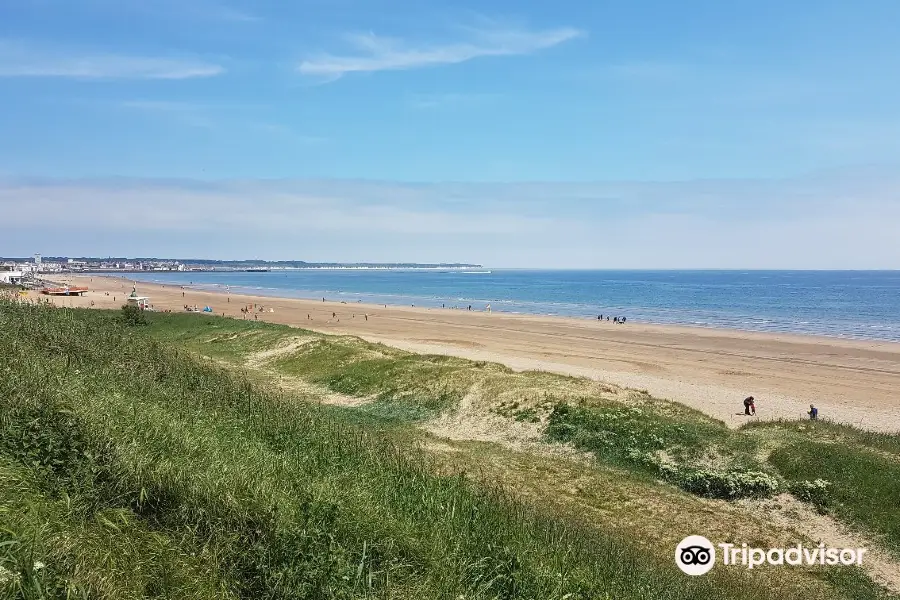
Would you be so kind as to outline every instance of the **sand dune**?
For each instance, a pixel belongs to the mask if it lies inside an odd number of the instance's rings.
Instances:
[[[138,291],[151,297],[155,308],[182,311],[184,304],[212,307],[216,314],[242,318],[241,307],[253,303],[275,312],[254,313],[248,317],[336,334],[349,334],[418,352],[429,352],[503,363],[515,369],[537,369],[585,376],[639,389],[697,408],[736,427],[746,422],[740,402],[747,394],[757,397],[758,419],[803,418],[810,402],[820,407],[820,416],[878,431],[900,431],[900,344],[799,336],[628,323],[621,325],[585,319],[473,312],[432,308],[395,307],[238,295],[193,290],[174,285],[139,284]],[[88,285],[92,291],[83,298],[55,298],[60,305],[117,308],[131,289],[131,281],[119,278],[78,276],[59,279],[75,285]]]

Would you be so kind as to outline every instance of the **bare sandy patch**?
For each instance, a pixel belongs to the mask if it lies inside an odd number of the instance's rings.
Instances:
[[[753,514],[763,513],[776,526],[803,536],[816,544],[823,543],[830,547],[843,548],[863,548],[867,549],[861,566],[873,579],[895,593],[900,593],[900,561],[886,550],[882,549],[877,541],[850,529],[832,517],[818,513],[813,507],[800,501],[790,494],[785,493],[771,499],[763,500],[742,500],[735,503],[746,507]]]

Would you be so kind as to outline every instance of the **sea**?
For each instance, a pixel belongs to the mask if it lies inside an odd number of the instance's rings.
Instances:
[[[855,339],[900,341],[900,271],[861,271],[553,270],[485,269],[455,270],[310,269],[261,272],[147,272],[126,275],[134,280],[179,285],[200,289],[264,295],[381,304],[483,310],[490,304],[491,311],[577,317],[596,319],[598,315],[625,317],[628,322],[671,324],[768,332],[811,334]]]

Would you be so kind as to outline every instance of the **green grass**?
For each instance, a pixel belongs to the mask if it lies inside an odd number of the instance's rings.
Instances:
[[[472,363],[456,358],[434,355],[419,355],[376,344],[369,344],[355,338],[339,337],[323,337],[301,347],[294,353],[276,360],[273,366],[277,371],[322,385],[335,392],[351,396],[373,398],[375,405],[366,409],[395,414],[404,418],[416,420],[432,417],[458,404],[471,386],[471,379],[466,377],[472,370]]]
[[[606,462],[654,475],[697,495],[728,499],[770,495],[787,491],[869,534],[873,534],[900,555],[900,456],[897,452],[899,435],[864,432],[851,427],[823,422],[763,422],[734,431],[713,420],[684,411],[681,415],[658,411],[656,402],[649,401],[645,406],[582,407],[563,404],[554,410],[546,430],[550,440],[570,442],[579,448],[590,451]]]
[[[159,313],[148,315],[152,335],[157,339],[216,358],[237,361],[257,352],[270,349],[287,339],[309,335],[316,335],[305,330],[250,320],[240,320],[196,313],[184,314],[164,314]]]
[[[95,596],[128,598],[159,597],[167,589],[179,589],[186,597],[235,599],[219,576],[173,537],[151,529],[130,511],[96,505],[80,494],[68,495],[61,489],[50,493],[45,482],[30,469],[3,456],[0,460],[0,507],[3,530],[0,534],[0,573],[7,573],[6,587],[0,582],[0,597],[42,598]]]
[[[866,431],[850,426],[831,422],[826,420],[820,420],[815,422],[805,421],[798,421],[762,421],[752,422],[741,428],[751,434],[759,432],[765,435],[777,434],[785,437],[817,439],[821,441],[833,442],[890,454],[900,460],[900,435],[890,433]]]
[[[548,438],[555,441],[571,442],[578,448],[592,452],[606,462],[647,473],[671,482],[688,491],[703,496],[728,499],[759,496],[770,496],[778,490],[778,479],[756,457],[754,440],[731,431],[722,424],[688,409],[674,411],[663,403],[647,397],[640,404],[628,406],[584,407],[559,404],[550,416],[547,431]]]
[[[739,476],[759,470],[775,477],[785,490],[816,479],[828,479],[827,494],[807,498],[855,526],[896,540],[897,437],[827,424],[773,423],[734,431],[692,409],[582,379],[535,372],[517,373],[499,365],[409,353],[347,337],[324,336],[281,326],[202,315],[153,314],[148,326],[125,327],[116,312],[57,309],[0,301],[0,404],[0,582],[10,573],[8,597],[191,598],[564,598],[779,598],[788,592],[733,571],[695,579],[684,578],[667,557],[639,547],[621,529],[526,505],[503,491],[449,472],[415,449],[416,436],[397,422],[421,420],[453,408],[465,397],[511,419],[547,424],[548,437],[594,452],[603,463],[629,470],[652,487],[658,477],[699,495],[733,497],[758,494],[760,485]],[[268,390],[196,357],[200,353],[240,365],[250,356],[306,336],[309,341],[265,366],[348,395],[375,399],[353,410],[323,406]],[[819,573],[827,589],[790,588],[791,597],[886,598],[863,573],[840,569]]]
[[[425,420],[442,411],[452,410],[471,391],[494,412],[519,421],[546,424],[547,441],[572,443],[575,447],[592,452],[605,463],[669,482],[696,495],[729,499],[770,495],[782,491],[794,491],[799,497],[866,531],[882,536],[890,548],[900,548],[900,511],[892,509],[898,496],[895,477],[900,459],[900,435],[869,432],[830,423],[760,422],[735,431],[697,411],[675,403],[659,401],[639,392],[624,395],[591,381],[547,373],[515,373],[501,365],[410,353],[349,337],[319,336],[293,353],[281,356],[271,366],[278,372],[322,385],[333,391],[357,397],[371,397],[375,401],[358,409],[371,416],[402,421]],[[150,327],[154,335],[209,354],[241,356],[276,345],[291,336],[310,333],[279,326],[214,318],[205,322],[194,315],[165,316]],[[830,460],[815,460],[819,451]],[[828,482],[817,487],[816,480]]]
[[[524,399],[529,404],[540,404],[541,409],[526,409],[527,420],[534,420],[551,409],[554,403],[567,398],[583,397],[601,401],[608,390],[605,386],[576,378],[537,372],[517,373],[497,363],[476,362],[440,355],[420,355],[346,336],[323,335],[301,329],[255,321],[248,321],[193,314],[150,314],[148,332],[154,338],[209,357],[240,363],[256,354],[299,339],[308,341],[294,351],[272,357],[265,365],[269,370],[322,386],[336,393],[373,400],[372,404],[359,409],[371,413],[409,421],[423,420],[454,407],[477,385],[482,395],[502,402],[504,398]]]
[[[348,413],[269,392],[149,337],[150,326],[127,328],[105,315],[0,301],[0,398],[0,534],[8,597],[164,598],[586,598],[780,598],[779,592],[736,572],[717,572],[706,578],[685,578],[670,561],[637,548],[629,539],[521,504],[502,491],[475,485],[461,475],[437,475],[426,457],[380,436]]]
[[[798,439],[778,449],[772,454],[770,461],[793,487],[807,481],[822,480],[829,482],[820,493],[808,498],[822,508],[832,512],[880,537],[900,555],[900,458],[890,458],[862,448],[835,443],[824,443],[806,439]]]

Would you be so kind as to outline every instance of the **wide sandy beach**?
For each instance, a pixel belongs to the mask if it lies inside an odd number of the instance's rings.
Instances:
[[[811,402],[820,408],[820,417],[881,431],[900,432],[900,344],[695,328],[628,323],[623,325],[584,319],[460,311],[448,309],[354,304],[231,294],[184,289],[179,286],[138,283],[138,293],[149,296],[156,310],[184,311],[184,305],[211,306],[216,314],[298,326],[326,333],[354,335],[409,350],[499,362],[516,369],[538,369],[588,377],[650,392],[655,396],[684,403],[737,427],[747,421],[742,408],[742,398],[752,394],[757,400],[758,419],[803,419]],[[131,280],[116,277],[66,276],[55,280],[91,288],[86,297],[54,297],[56,304],[75,307],[119,308],[132,287]],[[240,308],[253,304],[267,311],[243,315]]]

